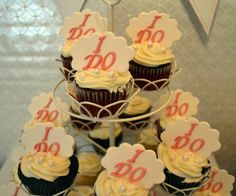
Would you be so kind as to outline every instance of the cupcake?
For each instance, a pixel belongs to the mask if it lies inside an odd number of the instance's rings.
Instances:
[[[74,74],[75,72],[72,67],[71,64],[73,58],[72,57],[70,51],[72,47],[74,42],[72,41],[65,41],[65,42],[61,48],[60,51],[61,55],[60,56],[62,63],[63,67],[63,71],[61,68],[61,70],[65,77],[67,81],[73,81],[74,79]]]
[[[133,184],[128,182],[127,180],[121,179],[117,179],[111,178],[108,174],[106,170],[102,171],[104,172],[101,172],[97,179],[95,186],[95,196],[107,196],[105,195],[114,196],[148,196],[149,192],[149,189],[144,188],[138,185]]]
[[[88,69],[90,70],[76,72],[75,77],[76,86],[77,100],[80,102],[91,102],[99,106],[83,103],[83,107],[86,109],[80,108],[82,109],[82,113],[88,116],[97,117],[104,117],[114,115],[117,111],[121,107],[123,103],[118,103],[114,105],[107,107],[107,111],[106,109],[101,110],[101,108],[113,103],[124,100],[128,97],[128,90],[130,87],[130,81],[132,77],[128,71],[124,73],[120,73],[110,72],[94,69]]]
[[[29,193],[33,195],[39,195],[50,196],[55,194],[62,195],[70,188],[74,181],[78,173],[79,164],[77,158],[74,154],[74,140],[72,136],[66,134],[65,129],[61,127],[54,127],[52,123],[45,124],[39,124],[32,128],[25,130],[21,139],[22,145],[25,149],[25,153],[22,157],[19,163],[18,170],[18,176],[20,180],[22,185],[26,188]]]
[[[74,186],[67,195],[68,196],[92,196],[95,194],[93,194],[94,192],[92,187],[88,186]]]
[[[62,193],[72,185],[78,171],[78,161],[75,155],[70,157],[71,158],[58,157],[46,152],[39,152],[34,154],[28,154],[22,157],[21,163],[18,168],[18,174],[19,178],[30,194],[37,195],[46,195],[50,196],[55,194]]]
[[[93,129],[99,125],[101,123],[99,122],[94,122],[92,121],[79,118],[76,117],[71,115],[71,117],[70,115],[72,125],[80,130],[84,130],[88,131]],[[71,112],[77,114],[75,115],[79,115],[78,109],[77,108],[75,104],[73,103],[72,102],[71,111]]]
[[[81,152],[78,156],[79,165],[80,165],[79,169],[79,173],[80,175],[76,182],[79,185],[84,185],[93,186],[95,181],[96,181],[97,176],[98,176],[102,169],[101,163],[101,159],[96,153],[92,152]]]
[[[150,112],[151,108],[150,100],[147,99],[147,98],[139,96],[135,96],[134,98],[130,100],[125,110],[120,116],[120,118],[131,118],[141,116],[146,114]],[[149,117],[147,117],[142,119],[121,123],[123,124],[128,128],[133,129],[137,129],[146,127],[148,124]]]
[[[204,184],[205,180],[209,179],[209,175],[211,170],[211,166],[208,159],[211,153],[219,149],[221,145],[219,141],[219,133],[216,129],[211,129],[209,124],[206,122],[199,122],[196,118],[191,118],[187,120],[177,120],[174,122],[168,124],[165,131],[161,135],[162,143],[159,144],[157,151],[158,158],[164,162],[165,168],[164,172],[166,176],[165,182],[164,186],[167,191],[176,195],[187,195],[191,194]]]
[[[166,145],[163,141],[158,147],[158,158],[163,161],[166,167],[164,170],[166,176],[165,183],[174,187],[166,186],[169,193],[177,192],[177,188],[181,190],[188,195],[194,190],[197,190],[204,181],[209,174],[211,167],[210,162],[205,158],[197,155],[189,151],[183,150],[174,150]],[[177,195],[184,195],[179,191]],[[184,189],[191,189],[185,191]]]
[[[95,142],[101,146],[106,149],[110,146],[110,128],[108,123],[102,123],[101,126],[94,130],[90,132],[89,131],[88,137]],[[119,123],[115,123],[114,128],[115,144],[116,146],[119,145],[122,140],[123,136],[122,128]],[[98,150],[96,146],[95,148],[97,150]]]
[[[140,132],[138,139],[138,142],[142,144],[145,148],[146,149],[152,150],[156,152],[157,147],[159,144],[158,140],[157,142],[156,132],[155,128],[149,127],[144,129]]]
[[[94,34],[90,36],[81,37],[80,41],[75,43],[71,50],[71,53],[73,57],[72,66],[77,71],[75,75],[75,83],[76,87],[77,101],[80,102],[80,108],[82,113],[87,116],[100,118],[105,117],[110,117],[116,114],[119,115],[124,107],[124,103],[129,94],[132,77],[128,70],[129,62],[133,57],[134,51],[131,47],[128,46],[126,40],[122,37],[116,37],[112,32],[107,32],[103,34]]]
[[[139,44],[134,44],[133,46],[135,50],[135,54],[133,59],[130,63],[129,70],[131,74],[135,80],[135,84],[140,88],[146,90],[157,90],[156,86],[159,88],[163,87],[164,83],[166,86],[166,80],[158,82],[155,82],[157,80],[165,79],[169,78],[174,60],[174,56],[172,53],[171,49],[163,47],[158,43],[144,42]],[[148,85],[150,83],[146,81],[144,81],[148,80],[156,83]],[[145,79],[145,80],[138,80],[139,79]]]
[[[118,147],[111,147],[107,150],[106,154],[102,159],[101,163],[105,170],[99,174],[94,186],[95,196],[148,196],[150,192],[154,192],[152,188],[154,184],[159,184],[163,182],[165,178],[163,171],[164,167],[162,161],[158,160],[154,152],[149,150],[145,150],[145,149],[142,145],[138,144],[131,145],[127,143],[123,143]]]

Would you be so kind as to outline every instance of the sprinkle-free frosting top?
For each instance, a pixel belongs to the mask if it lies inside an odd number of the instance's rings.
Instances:
[[[66,41],[60,49],[60,52],[63,57],[71,57],[71,52],[70,52],[72,47],[74,43],[73,41]]]
[[[132,77],[129,71],[127,71],[123,73],[109,71],[105,71],[96,69],[89,69],[87,70],[83,70],[76,72],[75,76],[76,80],[76,82],[81,88],[100,89],[102,89],[107,90],[111,92],[115,92],[121,88],[122,89],[126,88],[126,86]]]
[[[70,162],[69,158],[57,156],[55,156],[50,153],[43,152],[39,152],[32,155],[26,155],[22,157],[21,165],[21,170],[23,174],[27,177],[32,177],[37,179],[41,179],[52,182],[58,178],[59,177],[68,175],[69,171]]]
[[[96,153],[90,152],[83,152],[78,155],[79,165],[79,173],[80,175],[89,176],[97,176],[98,174],[102,169],[101,163],[101,159]]]
[[[205,177],[202,173],[202,168],[206,168],[209,167],[209,163],[208,163],[207,159],[204,158],[200,156],[189,151],[178,149],[180,150],[175,150],[169,147],[164,143],[161,143],[158,147],[158,158],[162,160],[164,163],[167,169],[174,174],[180,177],[186,178],[184,182],[188,183],[197,182],[198,182]]]
[[[96,182],[95,185],[95,192],[97,196],[148,196],[149,190],[136,185],[128,182],[128,181],[122,179],[114,178],[114,179],[109,177],[106,170],[104,170],[98,177]]]
[[[157,146],[158,144],[156,133],[156,129],[152,128],[145,128],[140,134],[139,136],[140,140],[145,140],[141,143],[153,146]]]
[[[134,98],[130,100],[126,109],[124,112],[126,114],[132,115],[141,114],[147,111],[150,106],[150,100],[147,99],[147,98],[139,96],[135,96]]]
[[[133,60],[137,63],[148,67],[157,67],[164,64],[171,63],[174,61],[174,56],[172,53],[171,49],[168,49],[163,47],[158,43],[154,43],[144,42],[140,44],[134,44],[133,46],[136,52]]]
[[[101,125],[102,126],[98,128],[93,131],[92,131],[89,133],[90,137],[100,139],[108,139],[110,136],[110,132],[109,125],[108,123],[104,123]],[[120,125],[121,124],[115,123],[115,128],[114,133],[116,138],[122,131],[122,129]]]

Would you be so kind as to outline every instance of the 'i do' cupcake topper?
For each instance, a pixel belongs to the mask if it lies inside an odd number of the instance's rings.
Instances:
[[[176,90],[171,92],[172,99],[171,99],[170,103],[166,109],[163,117],[169,119],[173,119],[178,118],[187,119],[196,114],[197,114],[198,110],[199,99],[195,97],[189,92],[184,92],[180,89],[178,89]]]
[[[86,36],[81,38],[79,42],[76,42],[73,46],[71,50],[72,58],[73,56],[72,67],[76,70],[83,70],[94,69],[98,70],[118,72],[122,73],[128,70],[129,66],[129,61],[133,58],[134,52],[132,48],[128,46],[126,40],[122,37],[116,37],[112,32],[107,32],[102,34],[94,34],[90,36]]]
[[[105,156],[102,160],[103,167],[107,169],[108,175],[112,178],[120,178],[125,179],[132,183],[137,184],[145,188],[150,189],[153,184],[159,184],[163,182],[165,178],[163,171],[164,165],[161,161],[157,159],[155,154],[153,151],[147,150],[140,144],[131,145],[127,143],[123,143],[118,147],[113,147],[109,148]]]
[[[139,14],[140,15],[136,18],[132,18],[130,21],[129,25],[126,30],[127,33],[134,43],[142,43],[144,42],[159,43],[163,46],[167,47],[171,47],[172,43],[175,41],[179,40],[181,36],[181,32],[178,29],[176,20],[168,18],[170,17],[164,13],[160,13],[154,10],[152,11],[148,13],[143,12]]]
[[[177,120],[174,122],[167,124],[166,130],[161,134],[161,139],[170,147],[175,150],[182,150],[189,151],[198,155],[206,158],[213,152],[218,150],[221,146],[220,142],[219,141],[219,132],[215,129],[211,129],[209,124],[206,122],[200,122],[196,119],[195,118],[191,118],[187,120]]]
[[[199,190],[196,193],[196,195],[205,193],[204,195],[215,195],[229,196],[231,191],[232,191],[233,187],[234,180],[235,180],[233,176],[228,174],[229,173],[225,170],[220,170],[215,167],[214,167],[211,169],[210,178],[211,176],[210,181]]]
[[[31,103],[28,108],[28,110],[32,116],[34,121],[37,122],[43,122],[41,123],[47,122],[51,122],[56,126],[61,126],[69,120],[69,115],[64,112],[63,112],[57,108],[58,107],[54,104],[52,94],[51,92],[47,93],[41,93],[40,95],[33,97]],[[62,101],[60,97],[56,97],[58,104],[59,102],[64,111],[69,111],[69,105],[66,103]]]
[[[97,32],[101,33],[106,31],[107,29],[107,22],[106,18],[102,17],[101,16],[98,12],[92,12],[89,10],[85,10],[81,12],[75,12],[71,17],[67,17],[65,20],[63,25],[60,30],[60,35],[66,40],[70,41],[77,40],[81,37],[86,35],[90,35],[96,32]]]
[[[73,152],[74,140],[72,136],[68,135],[65,133],[65,129],[61,127],[54,127],[52,123],[48,123],[44,124],[40,123],[35,126],[36,127],[26,129],[22,137],[22,143],[25,147],[26,151],[33,154],[39,152],[48,152],[55,156],[69,157],[72,156]]]

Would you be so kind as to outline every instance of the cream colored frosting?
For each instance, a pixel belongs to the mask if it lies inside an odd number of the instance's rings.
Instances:
[[[147,99],[147,98],[139,96],[135,96],[134,98],[130,100],[126,109],[124,112],[126,114],[132,115],[141,114],[147,111],[150,106],[150,100]]]
[[[158,158],[161,159],[164,163],[167,169],[174,174],[180,177],[186,178],[184,182],[190,183],[193,182],[198,182],[205,177],[201,172],[202,172],[202,168],[207,167],[209,167],[209,163],[208,163],[207,159],[204,158],[200,156],[189,151],[178,149],[180,150],[175,150],[169,147],[166,144],[162,143],[158,146]]]
[[[68,175],[69,171],[70,162],[69,158],[57,156],[52,155],[51,153],[39,152],[32,155],[26,155],[22,157],[21,164],[21,170],[23,174],[27,177],[31,177],[39,179],[44,179],[44,180],[52,182],[59,177]]]
[[[152,128],[148,127],[150,128],[146,128],[140,133],[139,137],[141,141],[144,141],[141,143],[153,146],[157,146],[158,144],[156,133],[156,129]]]
[[[95,192],[94,191],[90,186],[74,186],[70,192],[69,191],[68,196],[91,196],[89,195],[93,196],[91,195]]]
[[[160,124],[163,129],[165,129],[167,125],[168,124],[172,122],[176,122],[174,121],[181,119],[185,120],[186,118],[181,116],[177,116],[171,117],[164,116],[160,118]]]
[[[79,173],[80,175],[89,176],[97,176],[98,174],[102,169],[101,163],[101,159],[96,153],[90,152],[83,152],[78,155],[79,165]]]
[[[97,196],[148,196],[149,190],[141,187],[134,184],[129,183],[127,180],[115,178],[110,178],[108,175],[106,170],[104,170],[98,177],[96,182],[95,185],[95,192]]]
[[[133,46],[136,52],[135,51],[134,61],[145,66],[150,67],[157,67],[157,66],[169,63],[172,63],[174,60],[174,56],[172,53],[171,49],[166,48],[162,47],[159,43],[154,43],[144,42],[140,44],[134,44]]]
[[[127,71],[123,73],[114,72],[110,71],[106,71],[94,69],[89,69],[87,70],[79,71],[75,73],[76,82],[79,86],[83,88],[100,89],[108,90],[108,91],[112,92],[116,91],[121,88],[122,89],[126,88],[126,86],[132,77],[129,71]]]
[[[102,126],[94,130],[89,133],[90,137],[100,139],[108,139],[110,136],[110,130],[109,125],[108,123],[104,123],[101,125]],[[115,137],[117,137],[122,131],[122,129],[120,125],[121,124],[115,123],[115,127],[114,132]]]
[[[70,52],[74,42],[72,41],[66,41],[60,49],[60,51],[63,57],[70,57],[71,56],[71,52]]]

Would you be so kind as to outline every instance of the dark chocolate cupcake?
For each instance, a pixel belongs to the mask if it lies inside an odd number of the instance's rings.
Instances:
[[[20,164],[18,168],[18,174],[19,178],[30,194],[37,195],[51,196],[55,194],[62,193],[61,195],[73,184],[74,180],[77,175],[79,166],[77,157],[73,155],[69,158],[57,157],[44,152],[38,152],[31,156],[25,155],[22,159]],[[52,169],[55,168],[55,170]],[[57,170],[60,169],[60,171]]]
[[[83,107],[81,107],[82,113],[88,116],[93,117],[100,117],[98,118],[104,117],[111,116],[118,112],[121,112],[121,107],[123,104],[129,93],[129,83],[132,77],[128,71],[121,73],[109,71],[105,71],[94,69],[88,69],[88,70],[76,72],[75,77],[77,100],[80,102],[91,102],[89,103],[82,103]],[[113,104],[112,105],[108,107],[109,104]]]
[[[120,118],[132,118],[144,115],[150,112],[151,108],[151,105],[150,100],[147,99],[147,98],[139,96],[135,96],[134,98],[129,101],[128,105],[125,110],[119,117]],[[133,130],[146,127],[148,125],[148,121],[150,118],[151,117],[148,117],[137,120],[135,120],[128,122],[123,122],[122,124],[128,128]]]
[[[75,117],[76,116],[70,116],[72,125],[77,128],[81,130],[85,130],[87,131],[92,130],[98,126],[99,126],[100,122],[95,122],[88,120],[83,119]],[[71,110],[71,112],[76,114],[79,115],[78,111],[75,105],[72,105]]]
[[[74,76],[75,72],[73,69],[71,64],[72,62],[73,57],[71,56],[70,51],[71,47],[73,46],[73,42],[72,41],[68,41],[66,42],[65,42],[61,49],[61,55],[60,57],[62,62],[63,68],[63,70],[61,70],[65,77],[67,81],[72,81],[74,80]]]
[[[109,148],[110,144],[110,133],[109,124],[107,123],[102,123],[102,125],[93,131],[89,132],[88,137],[95,142],[101,146],[106,149]],[[117,146],[121,143],[123,136],[122,128],[121,128],[120,124],[116,123],[115,126],[114,132],[115,140],[115,145]],[[96,146],[95,149],[95,150],[100,151]]]
[[[165,168],[164,172],[166,176],[164,183],[168,185],[165,186],[169,193],[173,193],[176,195],[184,195],[184,194],[188,195],[198,189],[203,182],[208,176],[211,168],[209,161],[205,158],[186,150],[175,150],[169,147],[163,142],[158,146],[158,158],[164,162],[166,168]],[[190,190],[184,190],[188,188]]]
[[[136,51],[134,58],[130,63],[129,71],[135,80],[135,83],[138,87],[143,89],[152,91],[153,90],[157,90],[156,86],[159,88],[164,87],[164,86],[169,83],[164,80],[159,82],[155,82],[154,85],[149,82],[145,81],[146,80],[153,82],[157,80],[166,79],[168,79],[170,75],[174,59],[174,55],[173,55],[171,50],[163,47],[159,44],[157,43],[153,43],[145,42],[141,44],[135,44],[134,47]]]

